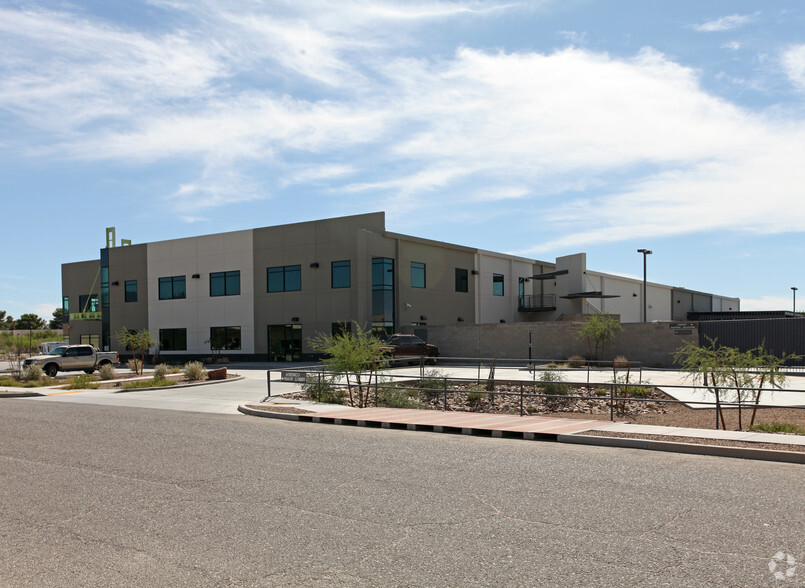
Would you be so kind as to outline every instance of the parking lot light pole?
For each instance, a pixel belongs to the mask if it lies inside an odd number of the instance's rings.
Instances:
[[[791,289],[793,293],[793,309],[794,315],[796,312],[796,291],[799,289],[796,287],[791,287]]]
[[[636,251],[643,254],[643,322],[647,322],[647,287],[646,256],[654,253],[650,250],[643,248]]]

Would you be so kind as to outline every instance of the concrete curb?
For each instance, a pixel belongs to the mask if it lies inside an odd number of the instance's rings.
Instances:
[[[787,463],[805,464],[805,453],[777,450],[734,447],[628,438],[583,435],[583,433],[546,435],[524,434],[513,435],[495,431],[472,429],[454,431],[451,427],[402,425],[396,426],[392,423],[383,423],[382,428],[389,428],[399,430],[412,430],[442,433],[458,433],[497,438],[521,438],[525,440],[553,440],[563,443],[638,449],[735,458],[782,462]],[[325,413],[303,414],[285,413],[250,408],[240,404],[237,411],[250,416],[279,419],[288,421],[355,426],[366,426],[366,422],[356,419],[328,418]]]
[[[104,389],[116,394],[150,390],[156,390],[175,389],[192,387],[219,384],[217,383],[235,382],[244,379],[245,376],[236,376],[238,377],[228,378],[224,380],[215,380],[200,382],[182,384],[170,386],[165,386],[145,388],[133,388],[129,389],[117,388],[110,388]],[[0,398],[45,397],[50,395],[46,393],[36,392],[0,392]],[[61,387],[48,387],[47,390],[61,390]],[[99,388],[93,390],[103,390]]]
[[[777,450],[699,444],[617,437],[593,436],[581,434],[564,435],[558,435],[557,441],[566,443],[649,450],[726,457],[805,464],[805,453]]]
[[[39,392],[9,392],[5,391],[0,393],[0,398],[15,398],[36,397],[47,396]]]

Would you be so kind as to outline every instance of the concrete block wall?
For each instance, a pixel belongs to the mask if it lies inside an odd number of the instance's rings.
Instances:
[[[494,357],[510,359],[528,359],[529,331],[531,335],[532,359],[566,359],[573,355],[589,356],[587,341],[578,337],[579,322],[558,321],[550,322],[428,326],[428,341],[439,346],[441,355],[447,357]],[[666,322],[654,323],[623,323],[623,331],[605,347],[604,359],[610,360],[621,354],[631,361],[639,361],[645,366],[673,367],[673,354],[686,340],[698,344],[698,332],[693,328],[689,334],[679,334]]]

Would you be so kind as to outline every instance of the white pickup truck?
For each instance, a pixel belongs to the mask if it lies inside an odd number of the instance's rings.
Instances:
[[[114,365],[119,363],[119,354],[115,352],[102,352],[90,345],[65,345],[52,349],[49,353],[28,358],[24,360],[23,367],[34,365],[41,366],[45,374],[50,377],[54,377],[60,371],[75,371],[82,370],[89,375],[103,365],[110,364]]]

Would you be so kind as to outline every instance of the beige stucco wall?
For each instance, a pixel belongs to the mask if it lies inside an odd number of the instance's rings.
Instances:
[[[162,351],[163,355],[195,353],[209,353],[210,327],[241,326],[241,351],[227,351],[227,355],[250,354],[254,352],[253,312],[254,304],[254,283],[252,249],[252,230],[233,232],[151,243],[147,244],[148,282],[152,287],[148,289],[148,326],[154,336],[158,336],[159,329],[187,328],[187,351],[175,352]],[[240,295],[209,297],[209,273],[240,270]],[[159,300],[159,277],[186,276],[186,298],[175,300]],[[193,279],[192,274],[199,274],[199,278]]]
[[[79,307],[79,297],[82,295],[97,294],[100,300],[100,277],[99,273],[100,265],[99,259],[80,262],[62,264],[62,296],[69,297],[69,313],[76,313],[82,311]],[[102,328],[101,320],[74,320],[68,322],[68,334],[70,343],[79,344],[81,335],[93,334],[100,337]]]
[[[123,246],[109,249],[110,313],[110,323],[111,345],[113,349],[123,349],[120,343],[114,335],[124,329],[133,330],[149,329],[148,316],[148,296],[147,247],[144,243],[139,245]],[[137,302],[125,302],[125,281],[137,280]],[[155,337],[159,334],[154,332]]]

